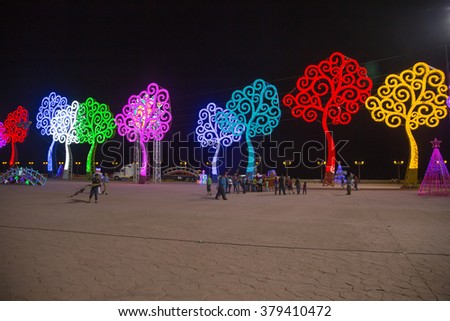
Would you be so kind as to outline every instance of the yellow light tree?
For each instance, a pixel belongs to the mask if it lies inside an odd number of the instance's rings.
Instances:
[[[418,62],[410,69],[405,70],[398,75],[394,74],[387,76],[383,85],[378,88],[377,95],[369,97],[365,103],[366,107],[371,113],[372,118],[378,122],[385,122],[389,127],[394,128],[404,126],[409,140],[410,148],[410,157],[404,183],[406,185],[415,185],[418,181],[418,147],[413,135],[411,132],[421,126],[435,127],[439,124],[439,120],[444,119],[447,115],[446,99],[448,96],[444,73],[440,70],[431,67],[427,64],[423,62]]]

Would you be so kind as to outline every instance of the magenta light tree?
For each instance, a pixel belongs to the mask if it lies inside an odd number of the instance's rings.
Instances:
[[[0,122],[0,148],[4,147],[7,143],[8,138],[6,132],[6,130],[2,122]]]
[[[227,132],[221,130],[219,126],[218,115],[228,118],[233,116],[226,109],[225,113],[222,108],[213,103],[209,103],[206,108],[202,108],[199,113],[199,118],[197,122],[198,125],[196,131],[197,140],[201,145],[203,147],[212,147],[215,151],[212,161],[212,175],[217,175],[217,160],[221,145],[228,147],[234,142],[240,141],[242,133],[245,131],[245,126],[238,122],[237,118],[231,119],[227,119],[229,123],[232,123],[233,131]]]
[[[155,83],[150,83],[147,88],[138,95],[133,95],[129,97],[128,104],[123,107],[122,112],[116,115],[115,119],[118,134],[126,137],[129,142],[135,142],[139,143],[141,149],[142,159],[140,171],[140,176],[144,178],[139,180],[142,183],[147,175],[148,158],[145,143],[154,140],[161,141],[170,128],[170,123],[172,119],[169,96],[168,91]]]

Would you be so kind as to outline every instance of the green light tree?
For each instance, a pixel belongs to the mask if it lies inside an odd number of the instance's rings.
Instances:
[[[108,105],[104,103],[100,103],[90,96],[85,102],[81,104],[78,111],[76,129],[77,127],[77,136],[80,143],[87,143],[91,145],[87,158],[86,165],[86,174],[89,175],[95,171],[95,155],[97,144],[102,144],[108,139],[113,137],[115,133],[116,127],[113,114],[112,114]]]

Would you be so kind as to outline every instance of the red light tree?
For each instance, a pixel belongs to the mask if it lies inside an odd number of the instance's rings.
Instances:
[[[9,164],[12,167],[17,159],[17,153],[15,147],[15,143],[22,143],[27,135],[28,133],[28,128],[30,124],[28,120],[28,111],[20,105],[15,111],[9,113],[4,123],[5,128],[7,137],[7,143],[11,143],[12,150]]]
[[[334,52],[328,59],[322,61],[317,65],[311,65],[306,68],[305,74],[298,79],[296,85],[298,93],[294,94],[290,93],[283,97],[283,104],[290,108],[293,117],[298,118],[302,118],[308,122],[316,121],[321,113],[321,123],[326,136],[327,144],[327,154],[326,169],[324,183],[328,184],[332,183],[334,174],[336,161],[335,156],[335,146],[333,138],[328,126],[330,120],[333,125],[345,125],[350,123],[352,115],[357,113],[361,106],[370,95],[372,85],[372,81],[367,75],[367,70],[359,65],[356,60],[349,58],[338,52]]]

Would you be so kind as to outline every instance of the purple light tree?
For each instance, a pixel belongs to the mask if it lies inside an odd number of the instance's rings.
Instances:
[[[201,145],[203,147],[212,147],[215,151],[212,162],[212,175],[217,176],[217,158],[221,146],[229,147],[234,142],[238,142],[241,138],[242,133],[245,129],[244,125],[238,123],[237,118],[231,119],[228,121],[234,124],[233,129],[234,131],[229,133],[221,130],[219,124],[217,117],[221,114],[221,117],[233,117],[227,110],[225,111],[220,107],[217,106],[213,103],[209,103],[206,108],[201,109],[199,113],[198,125],[196,129],[197,140]]]
[[[121,113],[116,115],[115,120],[117,127],[118,134],[126,137],[129,142],[139,142],[141,149],[142,159],[140,171],[140,176],[144,178],[138,181],[144,182],[147,175],[147,169],[148,159],[145,144],[151,140],[155,140],[160,141],[169,130],[172,117],[170,110],[169,92],[155,83],[150,83],[147,88],[138,95],[132,95],[128,100],[128,104],[124,106]]]
[[[0,148],[4,147],[7,143],[8,138],[6,132],[6,130],[2,122],[0,122]]]

